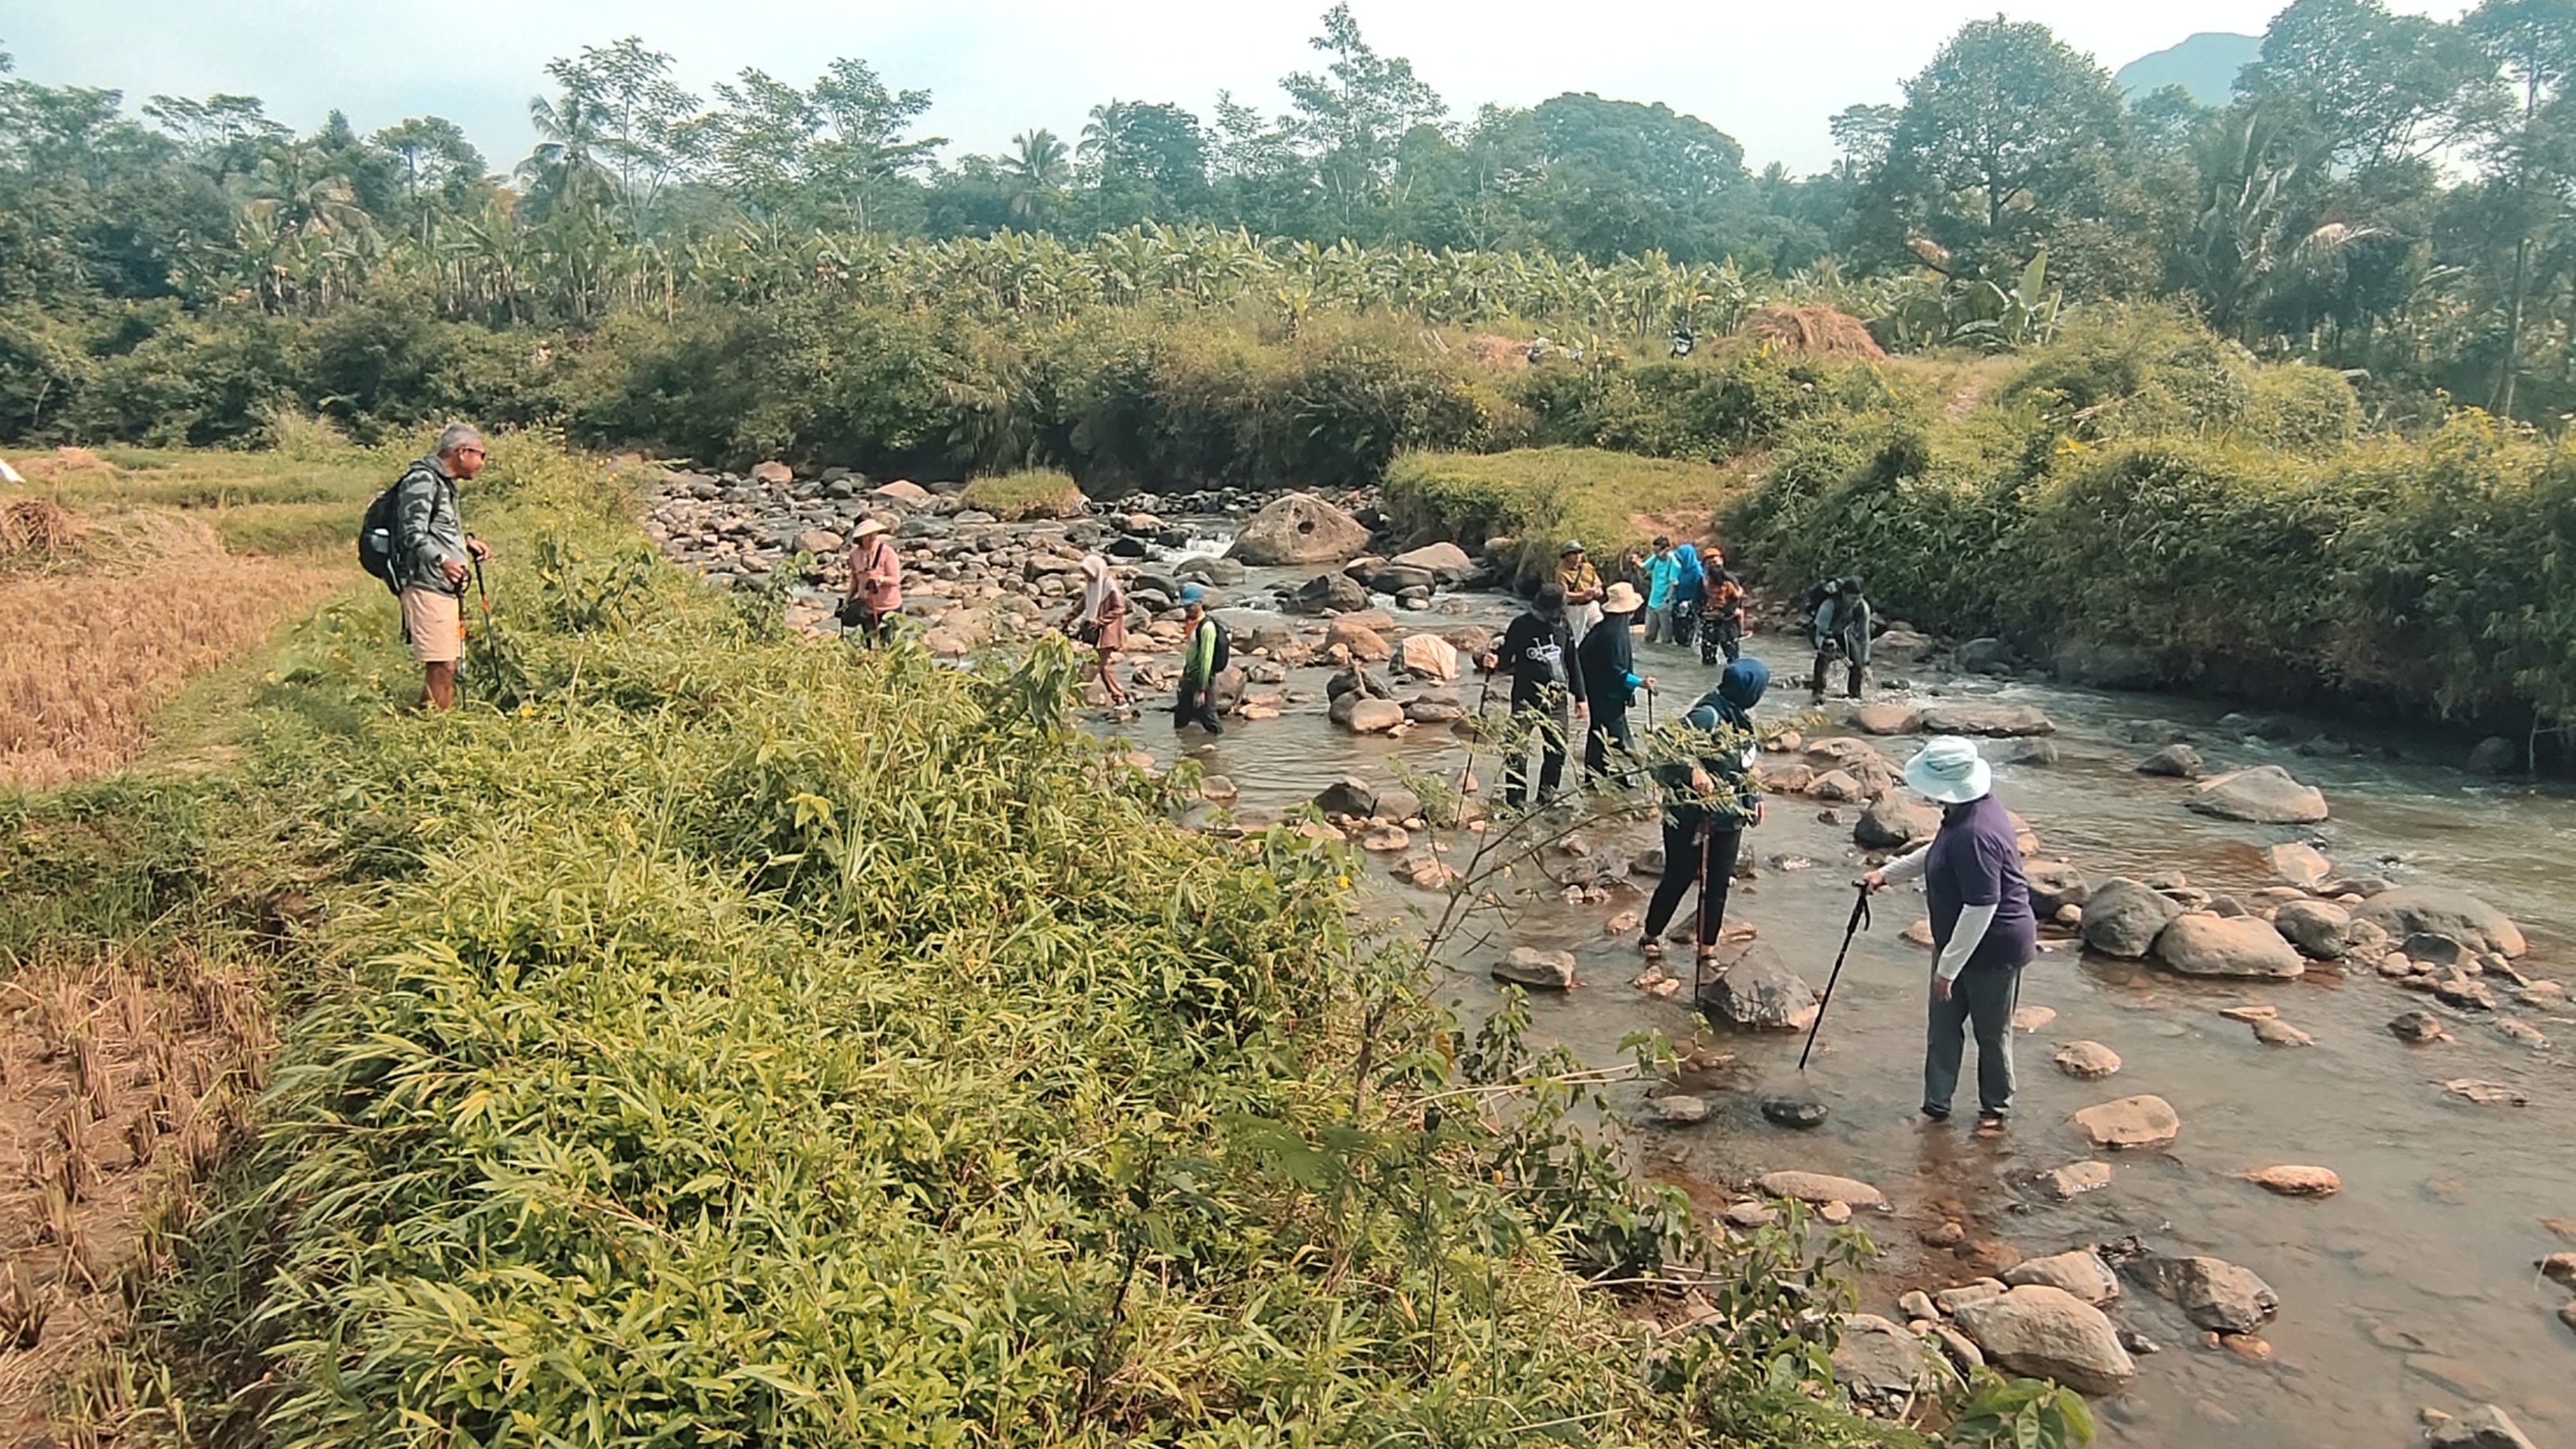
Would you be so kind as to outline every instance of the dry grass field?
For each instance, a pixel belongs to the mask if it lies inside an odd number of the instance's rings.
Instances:
[[[318,460],[263,454],[96,454],[67,450],[15,463],[28,482],[0,492],[0,787],[47,788],[128,764],[152,744],[151,717],[196,678],[256,648],[278,628],[358,577],[346,547],[367,497],[390,474],[380,460],[354,452]]]

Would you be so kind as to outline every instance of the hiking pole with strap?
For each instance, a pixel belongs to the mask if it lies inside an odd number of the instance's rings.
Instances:
[[[1820,1029],[1825,1012],[1854,937],[1870,924],[1870,890],[1867,885],[1857,887],[1858,893],[1841,948],[1834,963],[1825,991],[1818,1004],[1817,1014],[1799,1061],[1799,1071],[1804,1070]]]
[[[1710,822],[1704,816],[1700,833],[1701,866],[1693,936],[1694,972],[1693,1007],[1697,1008],[1701,993],[1705,988],[1704,971],[1713,953],[1713,942],[1709,942],[1708,918],[1709,900],[1712,884],[1710,879],[1714,833]]]

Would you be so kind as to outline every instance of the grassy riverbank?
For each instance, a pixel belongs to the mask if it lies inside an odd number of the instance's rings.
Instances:
[[[138,1319],[68,1401],[71,1430],[196,1442],[1086,1442],[1839,1443],[1902,1441],[1818,1404],[1825,1296],[1783,1237],[1713,1247],[1676,1201],[1631,1188],[1608,1150],[1566,1128],[1565,1060],[1523,1052],[1512,1023],[1463,1034],[1426,1000],[1408,964],[1351,938],[1342,857],[1284,830],[1231,842],[1166,825],[1169,788],[1067,724],[1072,664],[1060,648],[970,674],[906,649],[863,657],[773,632],[755,604],[711,595],[654,561],[596,466],[527,443],[502,455],[468,507],[501,549],[501,692],[450,718],[392,711],[409,688],[378,599],[328,607],[296,629],[258,685],[233,768],[0,799],[0,954],[14,973],[177,962],[246,986],[229,1011],[278,1043],[225,1058],[226,1094],[163,1103],[131,1073],[132,1111],[202,1131],[210,1185],[161,1178],[169,1209],[128,1264]],[[1583,1288],[1580,1278],[1696,1277],[1715,1322],[1664,1337],[1681,1296]]]

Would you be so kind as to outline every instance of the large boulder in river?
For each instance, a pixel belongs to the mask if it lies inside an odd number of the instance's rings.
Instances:
[[[1369,609],[1369,599],[1366,589],[1358,582],[1338,574],[1316,575],[1300,588],[1287,605],[1289,611],[1302,614],[1351,613]]]
[[[2067,906],[2084,907],[2090,896],[2089,883],[2079,868],[2062,862],[2026,864],[2024,872],[2034,911],[2044,921],[2051,919]]]
[[[1515,946],[1491,968],[1491,974],[1498,979],[1524,986],[1547,990],[1568,990],[1577,983],[1576,960],[1570,953]]]
[[[1960,1327],[1991,1361],[2014,1373],[2047,1377],[2090,1395],[2118,1393],[2136,1376],[2136,1366],[2109,1319],[2099,1309],[2056,1286],[2025,1283],[1999,1295],[1960,1305],[1953,1313]]]
[[[2350,947],[2351,916],[2343,908],[2330,902],[2311,900],[2292,900],[2281,905],[2275,913],[2272,926],[2279,934],[2307,956],[2320,960],[2337,960],[2344,956]]]
[[[2083,905],[2082,937],[2087,948],[2108,955],[2132,959],[2147,957],[2161,933],[2183,911],[2180,905],[2132,878],[2114,877],[2091,889]]]
[[[2226,917],[2204,912],[2192,912],[2176,917],[2157,937],[2153,947],[2155,957],[2169,968],[2186,975],[2293,979],[2304,972],[2304,960],[2269,922],[2253,916]]]
[[[2408,885],[2396,887],[2371,897],[2355,909],[2356,918],[2376,924],[2395,940],[2419,933],[2449,937],[2477,951],[2493,951],[2509,957],[2523,956],[2528,946],[2522,932],[2503,912],[2464,892],[2436,887]]]
[[[1924,733],[2005,737],[2034,736],[2054,733],[2056,726],[2039,708],[2023,705],[1938,703],[1925,707],[1918,716],[1918,728]]]
[[[1303,493],[1288,493],[1263,508],[1244,524],[1228,555],[1250,565],[1265,566],[1340,563],[1361,554],[1368,542],[1369,531],[1348,513],[1323,500]]]
[[[1805,761],[1821,773],[1840,771],[1856,783],[1859,798],[1874,798],[1895,787],[1899,777],[1898,766],[1865,740],[1852,737],[1833,737],[1809,742],[1805,752]]]
[[[1711,1016],[1739,1027],[1754,1029],[1802,1030],[1813,1020],[1817,1001],[1814,990],[1766,942],[1745,942],[1719,955],[1717,975],[1700,991],[1699,1004]]]
[[[2277,1294],[2260,1277],[2245,1268],[2215,1258],[2151,1256],[2130,1260],[2124,1271],[2149,1290],[2175,1303],[2197,1327],[2224,1334],[2251,1334],[2271,1320],[2281,1304]]]
[[[1419,633],[1404,637],[1398,650],[1398,667],[1419,677],[1447,682],[1459,677],[1459,650],[1447,639],[1435,634]]]
[[[1355,733],[1367,734],[1393,731],[1408,722],[1404,706],[1389,699],[1363,697],[1355,694],[1344,696],[1335,702],[1328,712],[1330,719]]]
[[[2217,776],[2196,787],[2187,803],[2192,810],[2219,818],[2265,824],[2303,824],[2326,820],[2329,811],[2321,791],[2300,782],[2278,765],[2262,765]]]
[[[1874,802],[1863,812],[1854,829],[1855,842],[1867,849],[1899,849],[1930,840],[1940,827],[1942,817],[1939,807],[1905,792],[1890,792]]]
[[[1474,573],[1474,563],[1456,543],[1437,542],[1396,555],[1389,563],[1394,566],[1423,571],[1433,576],[1439,584],[1456,586]]]
[[[1327,648],[1338,646],[1346,650],[1352,660],[1366,662],[1388,659],[1393,654],[1392,646],[1378,632],[1348,617],[1334,619],[1327,629],[1325,639]]]

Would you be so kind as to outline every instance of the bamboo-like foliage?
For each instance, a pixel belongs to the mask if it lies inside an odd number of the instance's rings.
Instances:
[[[378,690],[342,616],[324,616],[290,652],[257,769],[346,896],[318,950],[360,966],[292,1030],[261,1149],[198,1242],[189,1277],[148,1304],[148,1341],[215,1379],[129,1373],[123,1425],[290,1445],[764,1444],[1684,1444],[1723,1420],[1731,1443],[1861,1445],[1885,1436],[1817,1404],[1838,1289],[1782,1236],[1739,1254],[1699,1244],[1686,1203],[1627,1186],[1608,1147],[1566,1125],[1586,1071],[1523,1047],[1517,1006],[1470,1034],[1429,1002],[1410,953],[1369,953],[1350,933],[1350,857],[1283,828],[1228,841],[1166,824],[1178,790],[1067,723],[1075,660],[1061,643],[963,672],[905,646],[853,658],[827,643],[767,638],[651,556],[586,470],[523,440],[498,449],[478,523],[541,572],[501,595],[509,671],[451,719],[376,717],[344,736],[302,722]],[[1667,1346],[1567,1271],[1619,1282],[1705,1282],[1716,1316]]]

